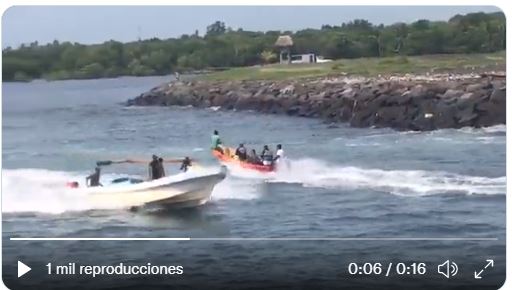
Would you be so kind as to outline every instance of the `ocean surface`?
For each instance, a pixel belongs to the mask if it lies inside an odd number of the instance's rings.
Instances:
[[[167,77],[127,78],[115,79],[19,83],[2,83],[2,180],[3,280],[10,287],[37,288],[44,285],[50,288],[159,288],[163,287],[194,288],[268,288],[292,286],[298,288],[432,287],[463,288],[476,284],[492,289],[503,283],[505,276],[506,129],[504,125],[480,129],[469,128],[441,130],[432,132],[399,132],[388,129],[356,129],[343,124],[327,124],[319,120],[243,112],[173,107],[125,107],[121,103],[171,78]],[[96,161],[127,158],[150,159],[152,153],[166,158],[191,156],[206,170],[217,171],[219,166],[209,152],[210,135],[215,128],[226,145],[243,144],[260,152],[263,145],[283,144],[289,164],[283,171],[270,175],[234,170],[214,189],[212,200],[202,208],[186,211],[130,211],[112,204],[91,207],[86,196],[75,194],[64,186],[66,182],[76,180],[82,183],[85,176],[93,170]],[[107,265],[119,263],[183,265],[186,271],[181,277],[102,277],[98,278],[47,276],[45,264],[49,263]],[[424,262],[428,266],[426,275],[350,275],[347,268],[352,263]],[[175,237],[210,238],[280,238],[284,240],[194,241],[10,241],[10,237]],[[125,175],[146,177],[147,165],[108,166],[101,177],[104,181]],[[437,265],[449,259],[458,264],[458,274],[449,279],[437,273]],[[33,268],[32,272],[18,279],[15,266],[18,259]],[[475,280],[473,274],[487,264],[485,259],[494,259],[495,265],[483,272],[483,279]],[[177,165],[167,165],[167,174],[178,173]],[[326,238],[349,238],[345,240],[321,240]],[[393,238],[420,238],[398,241]]]

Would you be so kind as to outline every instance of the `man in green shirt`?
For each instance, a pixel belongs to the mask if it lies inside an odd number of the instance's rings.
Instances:
[[[216,150],[222,153],[223,153],[223,151],[220,145],[222,144],[221,140],[218,134],[218,131],[216,130],[214,130],[213,134],[211,137],[211,148],[212,150]]]

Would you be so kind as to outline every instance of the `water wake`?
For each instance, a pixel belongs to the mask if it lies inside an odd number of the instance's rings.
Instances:
[[[500,125],[495,125],[493,126],[480,128],[466,127],[459,129],[459,131],[466,133],[483,133],[499,135],[505,135],[506,133],[506,125],[502,124]]]
[[[231,178],[229,175],[225,180],[218,184],[214,189],[212,193],[212,199],[214,200],[236,199],[245,200],[250,200],[255,199],[259,197],[261,193],[258,187],[262,184],[258,180],[250,179]]]
[[[66,183],[70,181],[78,181],[80,186],[84,186],[85,182],[84,178],[88,172],[72,172],[56,171],[41,169],[4,169],[2,172],[2,210],[4,213],[21,212],[39,212],[55,214],[59,214],[68,211],[82,211],[94,209],[120,209],[124,207],[110,203],[99,204],[97,201],[93,203],[86,191],[72,189],[66,186]],[[177,181],[206,174],[216,173],[220,169],[217,167],[201,167],[196,170],[178,174],[171,177]],[[219,199],[226,198],[240,198],[240,196],[235,194],[229,190],[232,186],[228,183],[216,191]],[[101,181],[104,185],[110,183],[113,179],[128,176],[124,174],[108,173],[102,175]],[[241,198],[248,198],[245,194]]]
[[[396,195],[409,196],[421,196],[437,194],[459,193],[470,194],[482,194],[493,195],[506,193],[506,176],[496,178],[462,175],[439,171],[407,170],[392,170],[370,169],[348,166],[347,167],[332,165],[316,159],[302,159],[288,162],[288,166],[282,166],[268,182],[298,183],[312,187],[356,189],[364,188],[388,192]]]
[[[66,182],[73,180],[82,180],[84,176],[77,173],[72,173],[39,169],[22,169],[10,170],[4,169],[2,173],[2,212],[32,212],[61,213],[67,211],[87,210],[92,208],[87,203],[87,198],[81,193],[66,187]]]
[[[236,199],[247,200],[258,198],[262,192],[259,187],[264,181],[272,183],[296,183],[308,187],[352,189],[366,189],[391,193],[395,195],[408,196],[420,196],[455,193],[493,195],[504,195],[506,191],[506,177],[491,178],[487,177],[462,175],[439,171],[366,169],[358,167],[333,165],[316,159],[301,159],[299,160],[288,160],[287,166],[281,166],[277,172],[268,174],[233,168],[227,178],[215,187],[212,194],[212,200]],[[88,197],[84,192],[71,189],[66,186],[66,182],[73,180],[79,180],[82,185],[85,173],[55,171],[40,169],[4,169],[2,173],[2,194],[3,212],[29,212],[60,213],[67,211],[80,211],[94,209],[98,209],[98,204],[94,206],[88,202]],[[119,174],[105,174],[102,178],[103,182],[119,177]],[[116,209],[115,205],[107,204],[99,209]],[[201,169],[216,171],[217,167]]]

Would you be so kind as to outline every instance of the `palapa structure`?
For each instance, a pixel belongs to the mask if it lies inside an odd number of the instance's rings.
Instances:
[[[285,63],[285,62],[289,64],[291,63],[291,48],[293,45],[293,41],[290,35],[283,35],[279,36],[275,43],[275,46],[280,48],[280,52],[279,57],[280,63]],[[282,57],[284,56],[282,55],[286,55],[286,59]]]

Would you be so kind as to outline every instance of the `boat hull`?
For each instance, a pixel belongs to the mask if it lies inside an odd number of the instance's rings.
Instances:
[[[144,183],[122,186],[115,186],[87,188],[88,193],[87,195],[92,203],[99,207],[109,205],[114,205],[117,207],[133,207],[149,205],[177,208],[184,208],[200,206],[208,202],[210,198],[215,185],[222,181],[226,175],[226,169],[224,166],[219,173],[188,178],[177,181],[172,177],[164,178]]]
[[[227,153],[222,153],[216,150],[212,150],[212,155],[216,158],[223,164],[231,166],[236,166],[241,168],[265,173],[267,172],[271,172],[275,171],[275,167],[272,165],[267,165],[253,164],[248,162],[244,162],[239,160],[234,156],[229,153],[234,151],[234,149],[228,147]]]

